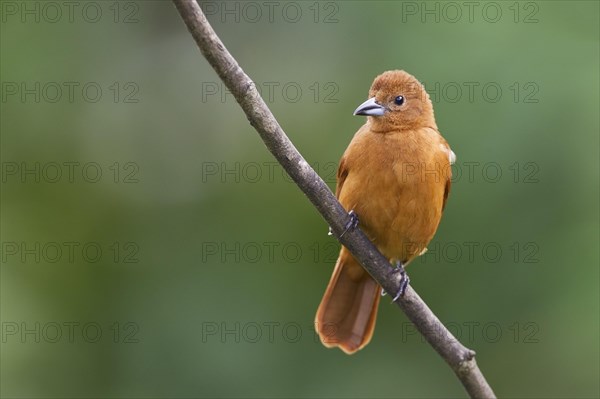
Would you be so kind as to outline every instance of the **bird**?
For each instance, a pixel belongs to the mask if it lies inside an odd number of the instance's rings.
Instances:
[[[390,70],[376,76],[370,88],[367,99],[353,113],[367,117],[366,123],[357,131],[340,160],[336,178],[336,197],[351,217],[345,232],[359,224],[362,230],[378,249],[402,273],[401,288],[394,301],[403,295],[409,280],[404,269],[411,261],[425,252],[439,225],[451,187],[451,165],[456,161],[456,156],[438,130],[431,100],[422,83],[404,70]],[[315,317],[316,330],[322,343],[329,348],[337,347],[347,354],[352,354],[365,347],[373,336],[382,289],[346,248],[342,246],[330,280]]]

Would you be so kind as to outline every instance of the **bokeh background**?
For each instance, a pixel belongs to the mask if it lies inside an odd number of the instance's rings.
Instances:
[[[276,164],[233,99],[200,54],[171,2],[165,1],[27,2],[1,1],[1,10],[1,319],[0,394],[5,398],[132,397],[446,398],[467,396],[449,368],[415,332],[403,314],[383,299],[373,342],[354,357],[323,347],[315,337],[311,323],[340,248],[320,216]],[[458,156],[451,196],[430,252],[409,267],[413,286],[436,313],[466,345],[478,351],[478,363],[500,398],[597,398],[599,394],[599,3],[594,1],[474,2],[472,7],[460,2],[341,1],[337,2],[214,2],[201,3],[217,33],[260,89],[291,140],[333,189],[336,163],[364,118],[351,116],[377,74],[389,69],[406,69],[424,82],[433,99],[438,125]]]

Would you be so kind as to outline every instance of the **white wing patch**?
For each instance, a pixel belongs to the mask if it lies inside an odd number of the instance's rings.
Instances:
[[[453,165],[456,161],[456,156],[454,152],[446,145],[444,144],[440,144],[441,149],[448,154],[450,164]]]
[[[450,149],[448,149],[449,153],[449,161],[452,166],[456,161],[456,154]]]

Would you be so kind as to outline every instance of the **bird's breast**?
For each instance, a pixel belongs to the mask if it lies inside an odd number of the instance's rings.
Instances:
[[[400,132],[388,135],[375,134],[367,135],[358,152],[350,151],[346,154],[346,160],[350,165],[350,170],[340,195],[340,200],[347,210],[354,209],[359,216],[361,227],[387,257],[406,261],[418,255],[433,237],[441,218],[445,187],[450,171],[448,153],[440,147],[440,138],[430,132]]]

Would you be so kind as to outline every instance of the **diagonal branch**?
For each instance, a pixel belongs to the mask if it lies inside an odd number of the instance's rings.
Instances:
[[[234,96],[246,115],[249,121],[259,134],[269,150],[321,214],[331,228],[337,238],[384,289],[388,293],[398,293],[400,286],[399,274],[393,273],[393,268],[360,229],[353,229],[341,236],[349,217],[347,213],[324,182],[300,154],[286,135],[261,97],[253,82],[245,73],[223,44],[208,22],[196,0],[173,0],[182,18],[202,53]],[[450,366],[472,398],[495,398],[495,395],[477,365],[475,359],[475,352],[463,346],[445,327],[413,289],[409,286],[403,298],[397,301],[398,305],[429,343]]]

